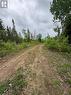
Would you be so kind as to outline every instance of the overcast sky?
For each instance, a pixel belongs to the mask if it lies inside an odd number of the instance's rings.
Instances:
[[[31,32],[36,32],[36,34],[38,33],[42,33],[43,36],[45,36],[49,33],[52,37],[53,35],[54,37],[55,33],[53,30],[53,25],[54,27],[53,22],[53,17],[50,11],[50,2],[53,0],[8,0],[8,8],[0,8],[0,18],[3,19],[5,26],[8,25],[8,26],[12,26],[12,18],[14,19],[16,24],[16,28],[18,32],[21,32],[23,28],[29,28]]]

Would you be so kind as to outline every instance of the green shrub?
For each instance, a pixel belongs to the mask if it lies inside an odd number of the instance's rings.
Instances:
[[[29,47],[28,46],[28,44],[26,43],[22,43],[17,45],[17,49],[20,49],[18,50],[25,48]]]
[[[40,44],[36,41],[26,42],[22,41],[24,42],[17,44],[14,42],[9,42],[11,41],[6,42],[0,41],[0,57],[2,57],[8,54],[16,52],[21,50],[25,48],[27,48],[31,46],[33,46],[37,44]]]
[[[57,41],[56,43],[55,39],[51,38],[48,38],[46,42],[47,47],[51,49],[53,49],[57,48]]]
[[[45,45],[50,49],[55,50],[62,52],[70,52],[71,50],[71,49],[68,43],[67,42],[67,38],[65,37],[61,37],[57,39],[58,38],[49,38],[51,37],[47,38]]]
[[[2,57],[10,53],[18,51],[28,47],[29,44],[24,42],[19,44],[17,44],[13,42],[5,42],[7,43],[3,42],[1,43],[0,44],[0,57]]]

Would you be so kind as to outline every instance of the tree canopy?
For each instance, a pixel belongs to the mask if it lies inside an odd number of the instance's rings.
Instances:
[[[52,4],[51,5],[51,9],[50,7],[51,12],[54,16],[54,20],[59,20],[61,23],[62,27],[62,31],[65,35],[66,36],[68,37],[68,40],[71,45],[71,0],[53,0]]]
[[[66,16],[71,13],[71,0],[53,0],[52,5],[51,3],[51,8],[50,9],[53,15],[54,15],[54,19],[59,19],[62,23],[64,21]]]

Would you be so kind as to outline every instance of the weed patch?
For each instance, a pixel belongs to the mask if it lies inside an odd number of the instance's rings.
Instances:
[[[17,70],[17,71],[15,75],[12,79],[5,82],[4,83],[0,83],[0,95],[8,93],[11,93],[13,95],[20,95],[21,91],[27,86],[27,82],[23,74],[23,70],[21,69]]]
[[[67,41],[68,41],[66,37],[55,39],[57,38],[49,38],[51,37],[47,38],[46,43],[45,41],[45,46],[49,47],[47,48],[55,51],[64,52],[68,52],[68,54],[71,50],[71,48]]]

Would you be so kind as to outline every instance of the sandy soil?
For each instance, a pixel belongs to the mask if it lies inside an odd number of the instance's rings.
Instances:
[[[34,52],[35,54],[35,50],[37,54],[37,51],[36,51],[39,47],[40,46],[35,46],[33,47],[30,49],[26,50],[23,52],[21,54],[12,56],[12,59],[10,55],[10,57],[6,59],[6,58],[2,60],[1,58],[0,63],[0,81],[6,80],[9,79],[10,76],[15,73],[15,71],[23,65],[24,66],[26,62],[27,65],[27,60],[29,63],[29,59],[28,61],[29,57],[32,57],[30,56],[31,54],[29,54]],[[32,56],[33,56],[34,55],[32,55]]]

